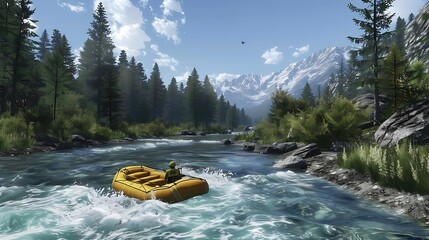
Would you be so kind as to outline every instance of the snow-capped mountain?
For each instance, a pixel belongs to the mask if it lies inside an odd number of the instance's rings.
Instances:
[[[305,84],[309,83],[316,96],[319,86],[323,89],[324,85],[328,82],[331,74],[337,72],[342,58],[346,64],[351,47],[331,47],[320,51],[301,61],[291,64],[283,70],[269,75],[254,74],[242,75],[237,78],[229,80],[219,81],[214,80],[212,83],[218,95],[223,94],[226,100],[236,104],[237,106],[245,109],[261,105],[266,105],[266,103],[271,101],[271,94],[277,89],[283,89],[293,96],[299,97]]]

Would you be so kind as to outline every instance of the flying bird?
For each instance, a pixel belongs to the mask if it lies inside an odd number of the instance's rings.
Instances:
[[[243,41],[241,42],[242,46],[245,42]]]

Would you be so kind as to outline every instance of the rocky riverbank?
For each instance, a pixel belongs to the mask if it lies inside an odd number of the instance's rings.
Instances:
[[[337,152],[322,152],[321,154],[305,159],[308,164],[306,172],[309,174],[322,178],[339,185],[358,195],[385,205],[389,207],[398,214],[406,214],[421,224],[429,227],[429,195],[422,196],[422,195],[403,192],[390,188],[382,187],[371,181],[369,175],[363,175],[353,170],[340,168],[337,163]]]

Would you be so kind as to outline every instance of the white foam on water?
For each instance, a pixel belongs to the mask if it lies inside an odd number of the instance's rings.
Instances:
[[[202,143],[211,144],[220,144],[221,142],[220,141],[212,140],[201,140],[198,142]]]

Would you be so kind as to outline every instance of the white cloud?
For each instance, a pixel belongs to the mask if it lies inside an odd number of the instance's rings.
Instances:
[[[178,25],[177,21],[172,21],[165,18],[161,18],[155,17],[155,18],[152,24],[156,32],[163,36],[167,37],[167,39],[172,40],[176,44],[180,43],[180,39],[178,35]]]
[[[176,67],[178,66],[179,62],[179,61],[172,57],[171,57],[167,54],[163,53],[159,50],[159,46],[155,44],[150,45],[151,49],[155,51],[155,54],[159,57],[154,59],[154,62],[158,63],[159,66],[169,67],[171,71],[176,71]]]
[[[181,75],[177,76],[175,76],[176,79],[178,83],[183,82],[185,85],[186,83],[188,78],[191,74],[191,72],[189,71],[187,71]]]
[[[174,0],[164,0],[162,4],[161,3],[161,8],[163,8],[163,12],[164,16],[168,16],[172,14],[172,12],[177,12],[183,14],[184,14],[183,9],[182,11],[181,5],[178,1]]]
[[[310,47],[309,46],[308,44],[304,46],[299,48],[296,48],[294,54],[293,52],[292,56],[297,57],[308,52]]]
[[[216,75],[209,75],[210,79],[215,79],[217,83],[218,82],[223,82],[228,80],[232,80],[237,78],[241,75],[237,74],[223,73]]]
[[[418,12],[426,2],[426,0],[398,0],[394,1],[393,6],[390,10],[391,10],[391,13],[395,13],[394,22],[396,22],[396,18],[399,17],[403,18],[407,20],[410,13],[412,13],[417,14]]]
[[[79,13],[80,12],[86,11],[84,4],[85,3],[80,2],[76,4],[73,4],[69,3],[59,0],[57,2],[57,4],[60,6],[64,8],[64,7],[68,8],[73,12]]]
[[[139,3],[140,3],[142,7],[146,7],[148,4],[149,0],[140,0]]]
[[[265,64],[278,64],[283,58],[283,53],[277,50],[277,46],[274,47],[264,52],[262,56],[261,57],[265,59]]]
[[[140,9],[134,5],[130,0],[103,0],[102,2],[108,16],[108,18],[112,32],[112,38],[117,48],[116,50],[125,50],[128,56],[132,56],[137,57],[144,54],[145,43],[151,41],[151,38],[147,35],[143,29],[144,21],[143,15]],[[94,8],[95,10],[101,0],[94,0]]]

